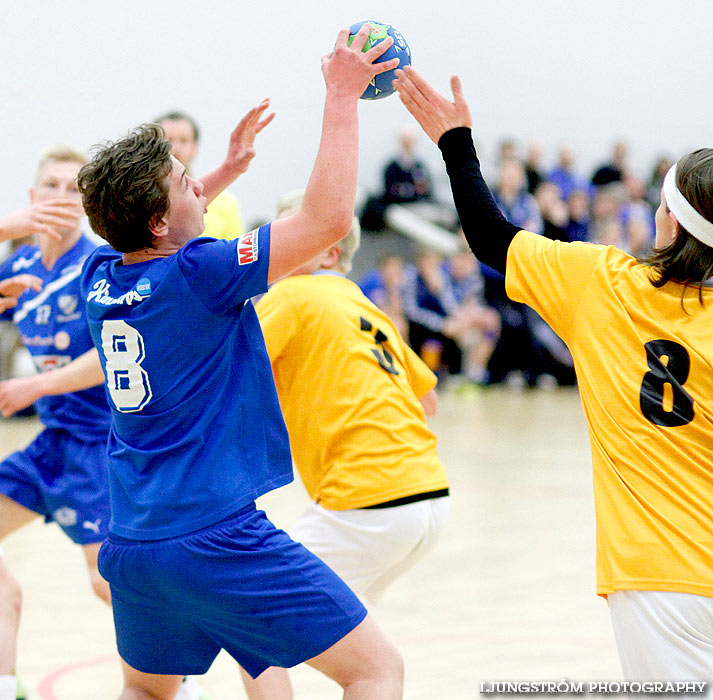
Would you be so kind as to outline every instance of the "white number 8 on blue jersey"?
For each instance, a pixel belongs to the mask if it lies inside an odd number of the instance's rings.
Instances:
[[[145,356],[143,339],[139,332],[122,320],[107,320],[102,323],[101,337],[103,353],[106,359],[106,374],[109,393],[117,409],[121,412],[133,412],[141,410],[151,400],[152,394],[148,373],[140,366]]]

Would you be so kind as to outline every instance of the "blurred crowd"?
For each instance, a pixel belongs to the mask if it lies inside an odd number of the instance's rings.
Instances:
[[[457,252],[446,256],[423,245],[415,255],[386,255],[358,281],[367,296],[391,315],[412,347],[444,381],[466,386],[482,386],[505,383],[529,387],[569,386],[576,383],[571,354],[562,342],[533,310],[507,299],[503,276],[473,258],[454,218],[453,235],[458,237]],[[616,142],[609,157],[588,174],[578,169],[573,147],[561,147],[550,167],[545,166],[545,148],[535,141],[520,153],[514,140],[502,140],[497,149],[496,166],[488,181],[499,207],[510,223],[555,240],[589,242],[619,247],[638,259],[648,256],[654,245],[654,213],[658,206],[663,179],[673,161],[661,156],[645,178],[630,166],[627,143]],[[436,201],[429,169],[416,155],[415,132],[408,126],[400,132],[398,153],[384,166],[382,191],[368,199],[361,213],[362,228],[376,233],[387,228],[385,213],[391,204],[417,207],[428,201],[442,208],[451,205]]]

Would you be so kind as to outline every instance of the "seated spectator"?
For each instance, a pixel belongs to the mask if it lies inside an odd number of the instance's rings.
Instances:
[[[453,316],[462,320],[462,331],[455,337],[465,356],[465,367],[464,374],[469,381],[479,384],[484,384],[488,382],[487,367],[499,337],[501,325],[498,312],[485,304],[483,293],[484,285],[477,259],[473,256],[463,236],[459,249],[446,261],[444,269],[458,307]]]
[[[409,324],[410,345],[435,372],[452,376],[461,374],[470,381],[484,383],[487,363],[498,336],[500,324],[497,312],[485,306],[480,295],[481,286],[472,254],[464,251],[455,255],[448,266],[439,253],[425,249],[418,256],[416,265],[405,267],[404,311]]]
[[[500,164],[498,182],[493,194],[497,204],[507,219],[526,230],[541,234],[543,230],[543,222],[536,202],[533,196],[527,192],[525,171],[523,166],[519,161],[512,159],[507,159]]]
[[[668,156],[663,156],[658,158],[651,173],[647,186],[646,195],[647,200],[654,211],[660,205],[660,194],[664,179],[666,174],[673,164],[673,162]]]
[[[394,255],[385,255],[379,259],[377,268],[366,273],[358,283],[362,291],[371,301],[388,315],[403,338],[408,343],[408,325],[403,310],[402,300],[404,280],[404,265],[401,257]]]
[[[535,191],[535,199],[538,205],[543,221],[543,235],[552,240],[569,241],[567,228],[569,221],[569,214],[567,205],[561,198],[559,189],[553,182],[542,182]]]
[[[559,187],[561,198],[567,202],[576,190],[588,191],[589,185],[585,178],[576,172],[574,167],[575,159],[575,152],[573,148],[569,146],[563,146],[559,151],[557,164],[550,173],[548,179]]]
[[[590,199],[588,193],[583,190],[574,190],[570,195],[568,202],[568,208],[569,220],[567,226],[567,237],[569,241],[590,241]]]
[[[621,182],[629,171],[628,158],[628,149],[627,144],[622,141],[617,141],[614,145],[613,155],[612,160],[599,166],[592,175],[591,184],[596,187],[606,186],[617,182]]]
[[[432,199],[432,183],[427,167],[415,154],[415,149],[418,131],[410,125],[402,128],[399,137],[399,152],[385,167],[383,175],[385,203],[406,203]]]
[[[526,189],[530,194],[534,194],[540,184],[546,179],[542,165],[542,160],[544,153],[544,147],[541,141],[534,140],[529,143],[525,158],[524,165],[526,177]]]

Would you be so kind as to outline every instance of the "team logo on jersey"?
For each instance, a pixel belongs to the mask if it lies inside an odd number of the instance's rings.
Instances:
[[[239,264],[243,265],[252,263],[258,260],[258,228],[242,235],[238,240],[238,250]]]
[[[77,511],[68,507],[61,507],[53,512],[53,518],[61,527],[69,527],[77,524],[78,520],[77,515]]]
[[[63,314],[67,316],[73,314],[77,307],[78,301],[78,296],[71,294],[63,294],[58,296],[58,305]]]
[[[151,293],[151,281],[147,278],[141,278],[137,283],[136,288],[137,292],[143,297],[149,296]]]

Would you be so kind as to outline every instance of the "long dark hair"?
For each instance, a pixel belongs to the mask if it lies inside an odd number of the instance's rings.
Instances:
[[[705,283],[713,277],[713,248],[699,241],[678,223],[676,235],[672,242],[664,247],[655,249],[652,254],[640,261],[653,268],[654,273],[651,278],[651,282],[655,287],[660,288],[672,281],[683,285],[682,301],[686,290],[690,285],[699,289],[699,301],[703,303],[702,291]],[[713,149],[700,149],[683,157],[678,161],[676,169],[676,184],[680,192],[693,207],[707,220],[713,222]]]

